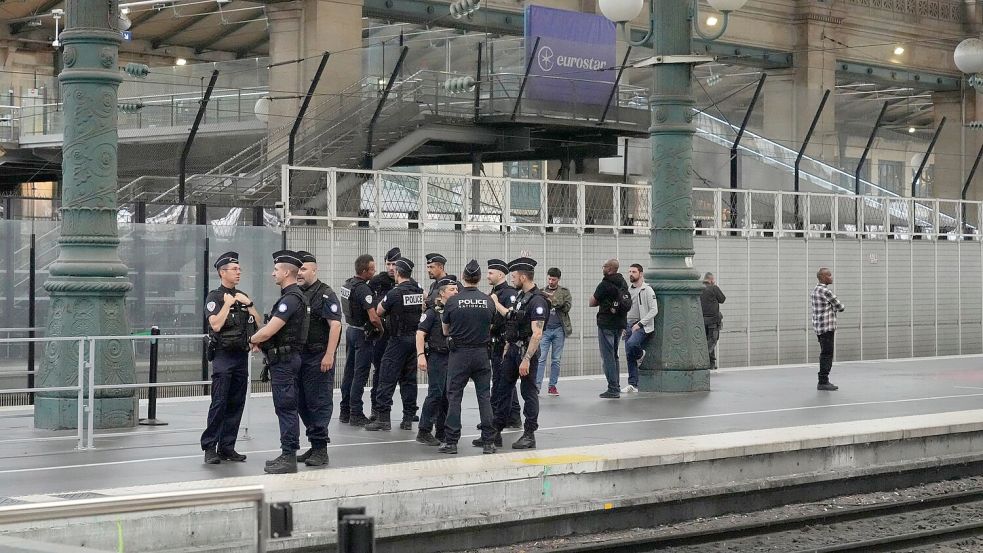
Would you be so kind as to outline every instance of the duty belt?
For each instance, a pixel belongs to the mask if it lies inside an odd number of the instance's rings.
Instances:
[[[456,344],[455,347],[459,349],[464,348],[486,348],[488,344],[487,342],[483,343],[478,343],[460,344]]]
[[[519,340],[521,341],[509,341],[508,344],[515,346],[519,348],[525,348],[527,344],[527,341],[523,341]]]
[[[274,347],[267,350],[263,353],[277,357],[291,355],[289,354],[297,352],[297,348],[288,345],[286,346]]]

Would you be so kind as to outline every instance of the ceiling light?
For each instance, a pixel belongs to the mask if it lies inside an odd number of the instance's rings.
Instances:
[[[175,65],[179,66],[183,66],[187,64],[187,60],[183,58],[177,58],[175,62]]]
[[[715,16],[708,16],[706,20],[706,25],[712,27],[717,25],[718,21],[717,17]]]
[[[915,127],[909,127],[908,129],[908,133],[910,134],[914,134],[916,131]]]
[[[905,50],[903,46],[897,46],[894,50],[894,55],[899,56],[903,54],[904,54]]]

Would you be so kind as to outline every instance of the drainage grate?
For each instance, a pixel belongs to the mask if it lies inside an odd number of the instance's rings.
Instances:
[[[73,492],[75,493],[49,494],[53,497],[56,497],[69,500],[84,499],[91,499],[95,498],[108,497],[104,494],[93,492]]]

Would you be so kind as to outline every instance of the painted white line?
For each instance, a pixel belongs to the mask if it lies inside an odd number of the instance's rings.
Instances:
[[[983,390],[983,387],[963,386],[956,386],[953,388],[960,389],[980,390]]]
[[[609,426],[717,418],[769,414],[800,411],[829,409],[847,407],[908,403],[975,397],[983,397],[983,393],[964,394],[878,401],[858,402],[749,411],[700,415],[604,422],[548,427],[540,427],[538,432]],[[0,470],[0,474],[12,474],[107,466],[115,466],[139,463],[201,458],[201,454],[188,455],[82,464],[16,469]],[[371,442],[362,442],[346,444],[329,444],[327,448],[334,449],[362,446],[383,445],[403,443],[415,443],[414,439],[408,440],[390,440]],[[247,454],[276,453],[279,449],[266,450],[243,451]],[[478,437],[479,434],[461,435],[461,439]],[[782,427],[769,428],[776,431]]]

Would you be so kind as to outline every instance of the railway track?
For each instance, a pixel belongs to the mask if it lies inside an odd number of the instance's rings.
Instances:
[[[666,536],[632,537],[595,543],[571,545],[553,549],[554,553],[640,553],[696,546],[725,545],[732,542],[775,537],[784,532],[808,532],[811,526],[832,526],[851,523],[871,522],[901,515],[927,514],[932,511],[951,510],[983,502],[983,490],[972,490],[932,497],[851,507],[836,511],[804,515],[779,520],[751,522],[706,530],[694,530]],[[921,528],[911,532],[900,532],[851,541],[830,542],[826,545],[792,545],[785,551],[803,553],[862,552],[867,553],[897,551],[903,548],[920,547],[983,535],[983,517],[976,517],[974,521],[953,525],[942,525],[931,528]],[[828,528],[821,531],[825,534],[836,535]]]

